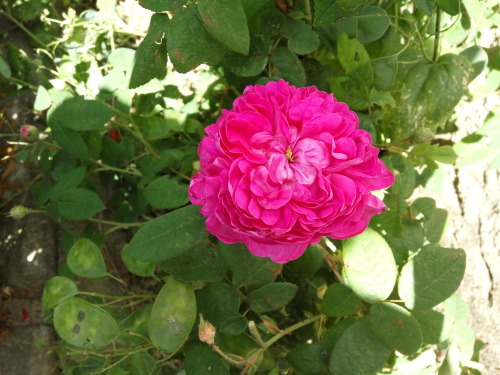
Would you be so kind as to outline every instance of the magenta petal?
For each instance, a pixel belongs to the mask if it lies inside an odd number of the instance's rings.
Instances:
[[[260,257],[269,257],[273,261],[277,263],[285,263],[296,259],[302,255],[305,251],[308,245],[307,243],[294,243],[290,244],[280,243],[263,243],[257,242],[249,238],[245,243],[250,251],[254,254]]]

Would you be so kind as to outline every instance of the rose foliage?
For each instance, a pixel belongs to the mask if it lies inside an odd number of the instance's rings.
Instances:
[[[298,258],[309,245],[319,242],[323,236],[339,239],[353,237],[366,229],[372,216],[383,211],[386,205],[370,191],[386,188],[394,182],[394,176],[377,157],[379,150],[372,146],[371,136],[364,130],[358,128],[358,116],[344,103],[338,102],[334,97],[313,87],[297,88],[282,80],[277,82],[270,82],[265,85],[248,86],[241,97],[237,98],[231,110],[224,110],[216,123],[207,127],[208,137],[204,137],[199,147],[201,171],[192,177],[190,197],[193,204],[203,204],[201,212],[206,218],[207,229],[225,243],[244,242],[251,252],[259,256],[268,256],[274,261],[282,263]]]

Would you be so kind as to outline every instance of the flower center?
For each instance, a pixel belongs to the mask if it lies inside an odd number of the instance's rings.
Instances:
[[[291,152],[291,149],[289,145],[285,152],[285,155],[287,159],[291,162],[294,162],[292,150]]]

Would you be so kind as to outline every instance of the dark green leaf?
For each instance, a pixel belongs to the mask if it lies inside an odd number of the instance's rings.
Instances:
[[[170,127],[166,119],[162,116],[156,116],[144,117],[135,115],[132,116],[140,129],[145,139],[150,141],[155,140],[164,139],[168,137],[172,132]]]
[[[251,292],[248,296],[250,307],[254,311],[260,313],[272,311],[279,309],[287,305],[293,298],[297,292],[298,288],[296,285],[284,282],[274,282],[276,283],[271,283]]]
[[[392,84],[396,76],[397,70],[397,56],[389,56],[372,60],[372,63],[374,75],[374,86],[379,90],[387,90]]]
[[[127,370],[127,374],[153,374],[156,365],[156,361],[151,356],[151,355],[146,352],[142,351],[143,352],[137,352],[132,354],[127,358],[126,362]]]
[[[417,198],[412,204],[412,207],[414,207],[422,213],[426,218],[430,218],[435,210],[436,208],[436,203],[434,199],[427,197],[419,197],[421,198]]]
[[[393,303],[386,302],[373,305],[370,311],[370,327],[377,337],[387,346],[393,350],[408,355],[415,353],[420,347],[422,343],[422,333],[419,325],[416,319],[412,317],[409,311]]]
[[[305,279],[310,279],[319,269],[323,261],[323,254],[320,248],[313,246],[309,246],[304,253],[297,259],[286,264],[286,267],[294,271],[300,278]]]
[[[82,166],[77,168],[70,171],[61,178],[52,188],[50,194],[50,199],[53,201],[57,201],[60,194],[66,190],[77,187],[81,182],[85,176],[86,172],[86,167]]]
[[[414,4],[422,10],[429,15],[431,15],[432,14],[434,10],[435,0],[413,0]]]
[[[0,56],[0,75],[4,76],[6,78],[10,78],[11,74],[11,70],[7,62]]]
[[[143,7],[152,11],[157,12],[174,11],[182,8],[182,6],[186,4],[188,0],[139,0],[139,4]]]
[[[349,105],[350,109],[355,110],[365,110],[370,104],[370,100],[368,94],[368,89],[364,82],[346,76],[338,76],[330,79],[331,89],[338,100],[344,102]]]
[[[163,79],[167,72],[167,40],[169,21],[169,16],[165,13],[157,13],[152,15],[148,32],[136,51],[134,64],[130,79],[129,88],[135,88],[144,85],[154,78]]]
[[[61,276],[54,276],[48,280],[45,284],[42,297],[42,312],[47,312],[48,310],[53,308],[63,301],[78,294],[78,290],[76,285],[74,281],[68,278]]]
[[[153,306],[153,304],[149,304],[140,307],[140,308],[134,311],[124,320],[119,325],[120,330],[126,335],[121,335],[118,339],[119,342],[124,342],[125,345],[131,346],[135,346],[146,343],[149,338],[148,326]]]
[[[449,328],[445,322],[445,317],[442,313],[432,310],[426,310],[422,311],[414,311],[412,315],[418,322],[421,328],[423,340],[423,343],[428,344],[438,344],[448,339],[450,334]]]
[[[198,8],[205,28],[212,37],[225,45],[234,51],[243,54],[247,54],[249,50],[250,40],[248,27],[245,13],[240,0],[198,0]]]
[[[130,242],[123,250],[125,254],[142,261],[148,261],[159,263],[180,255],[193,246],[202,246],[207,242],[204,217],[199,212],[199,206],[194,206],[190,205],[176,210],[147,222],[139,229]]]
[[[323,373],[327,369],[328,353],[318,344],[314,343],[312,344],[302,344],[292,349],[286,356],[287,361],[295,368],[305,374],[309,374],[314,375]]]
[[[368,1],[366,0],[337,0],[339,4],[340,7],[345,10],[352,10],[357,8],[363,5]]]
[[[355,314],[361,310],[362,304],[358,296],[348,287],[340,283],[334,283],[328,287],[323,297],[321,308],[324,314],[331,317],[346,316]]]
[[[223,359],[213,351],[208,345],[200,343],[196,343],[188,349],[185,354],[184,362],[186,374],[193,375],[207,375],[205,374],[229,375],[228,367]]]
[[[88,157],[88,152],[87,147],[83,138],[79,133],[71,129],[60,126],[54,126],[52,129],[52,133],[57,144],[65,151],[71,155],[81,160],[86,160]]]
[[[423,249],[406,264],[402,269],[398,284],[399,296],[405,301],[405,305],[412,310],[423,310],[431,308],[444,301],[456,291],[459,286],[465,271],[466,258],[464,250],[458,249],[443,248],[436,246],[430,246]]]
[[[345,10],[339,5],[339,1],[335,0],[314,0],[314,26],[319,26],[325,24],[337,22],[341,21],[345,18],[355,13],[358,8],[350,10]],[[363,4],[367,3],[367,1],[363,1]],[[358,3],[362,3],[359,0]]]
[[[74,97],[76,98],[67,99],[50,112],[47,120],[50,127],[53,128],[59,126],[78,131],[85,131],[102,129],[105,123],[111,119],[115,113],[113,110],[100,101],[94,100],[87,100],[81,97]]]
[[[72,220],[85,220],[90,218],[99,212],[105,209],[105,207],[98,195],[94,192],[90,190],[81,188],[73,188],[61,192],[55,204],[61,215],[65,218]]]
[[[340,22],[330,25],[340,33],[346,33],[351,38],[355,38],[362,43],[367,43],[372,42],[381,38],[389,27],[390,22],[389,17],[383,9],[375,6],[369,6],[362,9],[359,13],[355,14]]]
[[[161,265],[163,270],[170,274],[177,279],[182,281],[189,282],[195,281],[212,282],[220,281],[223,278],[226,271],[226,266],[220,254],[218,247],[212,243],[207,243],[207,245],[202,244],[193,246],[182,254],[174,258],[170,258]]]
[[[272,51],[271,58],[272,63],[275,65],[275,75],[280,77],[288,81],[293,85],[299,87],[303,87],[306,82],[306,78],[304,69],[300,61],[296,55],[286,48],[282,47],[279,47]]]
[[[390,356],[391,350],[382,343],[373,333],[370,328],[368,320],[365,318],[353,324],[345,331],[336,344],[331,354],[329,367],[331,375],[373,375],[380,369]]]
[[[238,292],[231,286],[225,283],[210,283],[196,293],[198,312],[202,314],[204,319],[214,326],[219,332],[228,320],[238,315],[238,312],[240,304],[240,298]]]
[[[222,255],[228,267],[232,272],[232,284],[237,288],[244,286],[254,289],[272,282],[281,272],[283,265],[273,262],[268,258],[258,257],[249,252],[245,245],[240,243],[230,245],[222,243],[219,243]]]
[[[459,0],[437,0],[437,5],[447,13],[450,15],[454,16],[460,13],[461,1]]]
[[[184,205],[189,202],[188,194],[187,193],[188,187],[178,182],[179,181],[168,176],[162,176],[153,181],[145,188],[144,193],[147,201],[153,208],[160,209],[170,209],[177,208]]]
[[[293,19],[289,21],[283,29],[282,32],[282,36],[288,39],[288,47],[290,51],[297,54],[302,55],[313,52],[317,48],[319,44],[319,38],[316,32],[312,30],[311,26],[302,20]]]
[[[179,349],[190,333],[196,319],[196,301],[192,286],[178,281],[168,276],[166,283],[161,290],[156,299],[152,310],[148,329],[151,340],[156,347],[164,351],[171,353]]]
[[[89,239],[85,238],[80,238],[74,243],[69,252],[66,259],[68,266],[72,272],[79,276],[87,278],[97,278],[105,276],[107,271],[106,266],[99,247]]]
[[[61,338],[70,344],[81,348],[98,349],[107,345],[113,341],[119,333],[118,325],[111,315],[106,311],[83,300],[77,297],[73,297],[65,300],[56,307],[54,313],[54,325],[57,332]]]
[[[263,71],[268,62],[269,55],[272,45],[272,41],[264,36],[252,34],[249,54],[247,56],[231,51],[226,54],[224,58],[224,63],[230,71],[239,76],[248,77],[255,76]]]
[[[336,344],[345,331],[357,320],[353,317],[349,317],[344,319],[343,319],[338,322],[333,324],[328,328],[323,336],[321,343],[322,347],[329,353],[331,353]]]
[[[426,237],[431,244],[435,244],[439,243],[440,239],[442,238],[447,220],[448,214],[446,210],[440,208],[436,208],[432,214],[424,223],[424,229]]]
[[[286,17],[280,12],[275,9],[275,10],[263,13],[259,19],[259,29],[261,33],[270,37],[276,36],[280,33],[282,28],[286,22]]]
[[[204,27],[196,6],[192,6],[185,9],[180,10],[175,13],[172,19],[169,27],[168,44],[168,54],[176,70],[181,73],[185,73],[203,63],[214,64],[220,61],[223,49],[220,43],[213,39],[207,32]]]
[[[349,287],[362,299],[370,303],[375,303],[386,299],[391,293],[394,287],[397,276],[397,267],[391,250],[384,238],[370,227],[365,232],[352,238],[345,240],[343,248],[344,269]]]

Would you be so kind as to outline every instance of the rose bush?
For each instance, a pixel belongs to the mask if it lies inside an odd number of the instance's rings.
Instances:
[[[216,123],[205,128],[208,136],[204,137],[199,147],[201,171],[193,177],[189,190],[191,203],[203,206],[201,213],[207,217],[206,224],[209,231],[225,243],[244,242],[252,253],[282,263],[298,258],[310,244],[319,242],[323,235],[342,240],[357,235],[365,230],[372,216],[382,212],[386,205],[370,191],[389,187],[394,181],[394,176],[378,157],[379,150],[372,145],[371,136],[364,130],[358,128],[358,117],[346,104],[338,101],[331,95],[312,87],[297,88],[282,80],[264,85],[248,86],[241,97],[237,98],[231,110],[224,110]]]

